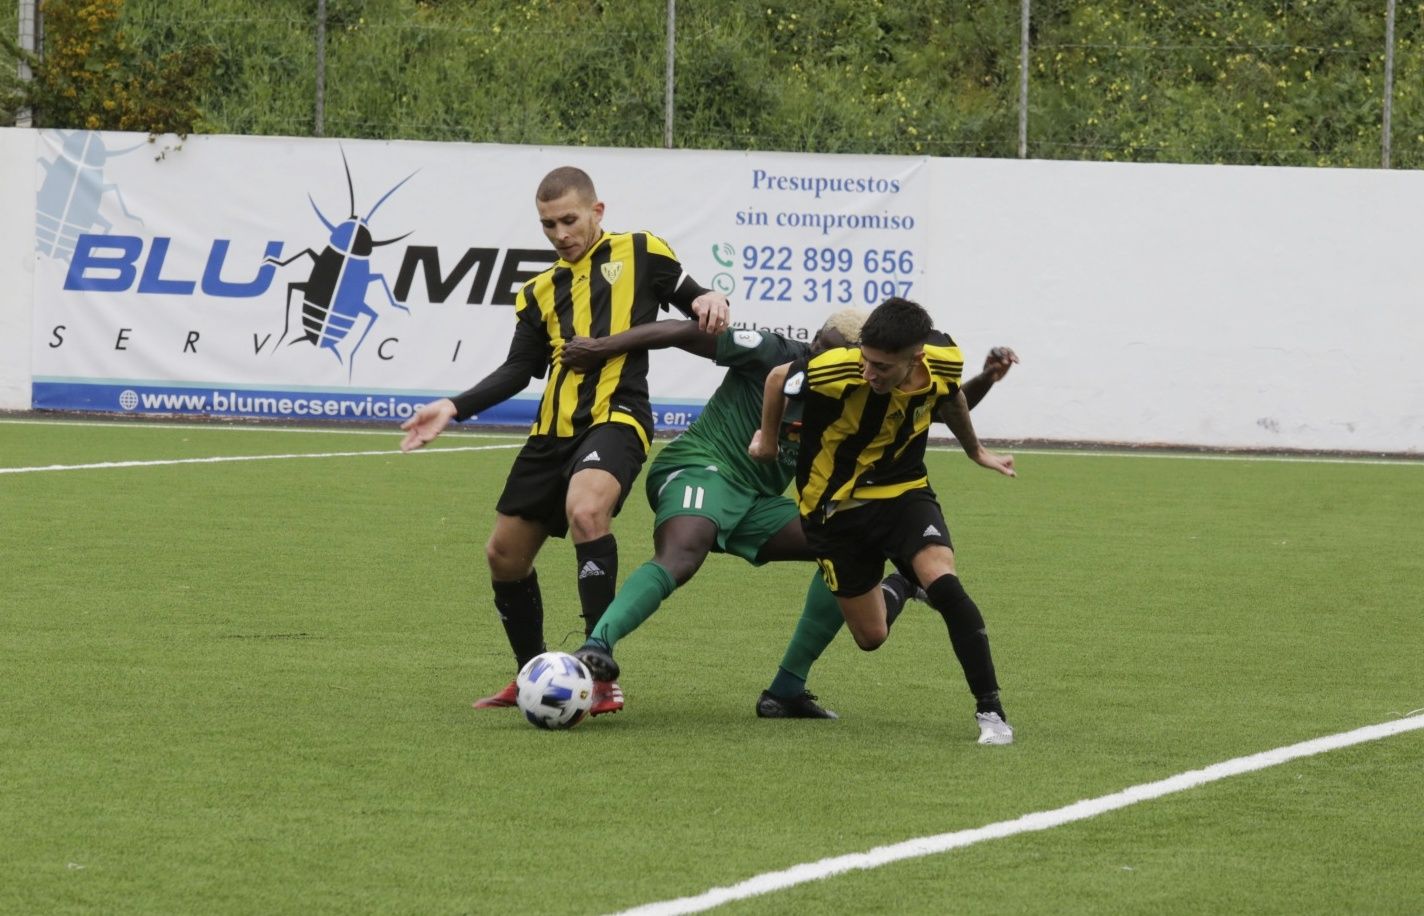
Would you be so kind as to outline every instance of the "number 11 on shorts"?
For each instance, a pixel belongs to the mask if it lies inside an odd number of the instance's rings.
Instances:
[[[702,509],[705,492],[701,486],[695,487],[688,485],[684,487],[684,498],[682,506],[684,509],[693,508]]]

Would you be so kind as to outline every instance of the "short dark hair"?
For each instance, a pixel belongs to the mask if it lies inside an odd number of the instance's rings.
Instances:
[[[860,341],[861,345],[887,352],[896,352],[925,343],[933,332],[933,323],[927,311],[914,301],[892,296],[873,310],[861,329]]]
[[[582,170],[571,166],[555,168],[542,179],[536,191],[536,202],[545,202],[555,200],[572,191],[578,192],[581,198],[590,202],[597,201],[597,195],[592,180],[588,174]]]

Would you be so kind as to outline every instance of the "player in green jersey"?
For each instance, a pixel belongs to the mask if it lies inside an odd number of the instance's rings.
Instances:
[[[744,443],[748,430],[759,426],[765,373],[783,361],[854,343],[867,312],[848,308],[831,316],[810,344],[755,330],[731,329],[713,337],[699,332],[695,322],[661,322],[600,339],[574,338],[562,355],[567,364],[590,368],[615,355],[633,350],[674,346],[711,359],[729,370],[696,422],[657,455],[646,476],[645,489],[655,513],[654,558],[632,572],[578,654],[600,681],[604,673],[619,670],[610,653],[617,641],[641,625],[674,590],[690,580],[710,552],[730,553],[758,565],[771,561],[810,559],[794,504],[783,495],[794,476],[795,418],[782,425],[782,440],[788,445],[786,462],[760,463],[748,456]],[[828,589],[814,580],[806,601],[808,617],[825,623],[831,638],[840,626],[839,609]],[[804,687],[781,704],[780,716],[833,718],[805,691]]]
[[[690,580],[710,552],[730,553],[757,565],[770,561],[814,559],[803,534],[794,501],[783,495],[794,477],[797,431],[796,417],[788,416],[782,426],[782,462],[764,463],[750,459],[744,443],[760,425],[764,380],[770,369],[787,361],[856,342],[866,311],[850,309],[832,314],[810,345],[774,334],[734,328],[715,336],[699,332],[696,322],[662,321],[603,338],[572,338],[561,357],[572,368],[589,368],[629,350],[677,347],[713,360],[729,370],[696,422],[655,456],[644,485],[655,514],[655,556],[629,576],[586,643],[576,653],[599,679],[618,676],[612,646],[646,620],[674,590]],[[833,718],[804,687],[811,666],[844,623],[837,603],[819,575],[813,575],[800,620],[771,687],[759,697],[756,710],[760,717]],[[996,347],[985,364],[985,372],[964,385],[970,404],[977,403],[1018,358],[1010,349]],[[914,589],[893,577],[887,581],[887,598],[901,606]]]

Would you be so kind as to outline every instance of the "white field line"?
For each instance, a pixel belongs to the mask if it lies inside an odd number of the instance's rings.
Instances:
[[[781,871],[765,873],[727,887],[714,888],[699,895],[651,903],[620,912],[617,916],[670,916],[701,912],[727,903],[758,896],[851,871],[876,868],[890,863],[938,854],[982,842],[1056,827],[1231,777],[1337,749],[1424,728],[1424,714],[1406,717],[1218,763],[1154,782],[1141,784],[1112,794],[975,828],[920,838],[799,865]]]
[[[1287,463],[1358,464],[1390,466],[1414,466],[1424,468],[1424,460],[1377,458],[1365,456],[1337,457],[1302,455],[1284,455],[1222,454],[1187,452],[1160,452],[1102,449],[1084,450],[1068,448],[1009,448],[996,446],[995,450],[1005,453],[1041,456],[1093,457]],[[328,429],[308,427],[250,426],[207,423],[178,423],[167,421],[148,423],[134,420],[104,421],[60,420],[37,418],[0,418],[0,425],[65,426],[107,428],[169,429],[191,431],[220,430],[238,432],[251,432],[371,436],[399,436],[398,429]],[[499,433],[450,428],[443,435],[483,439],[526,438],[523,432]],[[959,446],[935,440],[928,450],[932,452],[963,453]]]
[[[1118,451],[1099,449],[1094,450],[1037,448],[1016,448],[995,446],[991,450],[997,453],[1012,455],[1057,456],[1080,458],[1095,458],[1099,457],[1174,460],[1217,461],[1254,463],[1283,463],[1412,466],[1424,468],[1424,460],[1378,458],[1366,456],[1352,457],[1337,457],[1306,455],[1221,454],[1190,452],[1141,452],[1129,450]],[[931,444],[926,451],[956,454],[964,454],[958,446]]]
[[[378,436],[397,438],[404,434],[394,425],[387,429],[358,429],[272,426],[268,425],[229,425],[214,423],[145,422],[128,420],[102,421],[60,420],[31,418],[0,418],[0,425],[58,426],[113,429],[208,431],[321,435]],[[521,432],[505,433],[478,432],[456,427],[443,432],[444,437],[487,439],[525,439],[527,434]]]
[[[398,448],[389,450],[235,456],[223,456],[199,458],[143,460],[108,462],[74,465],[58,465],[0,468],[0,474],[9,474],[150,467],[192,464],[210,464],[251,461],[400,455]],[[447,447],[421,450],[412,454],[429,454],[494,450],[516,448],[517,444]]]

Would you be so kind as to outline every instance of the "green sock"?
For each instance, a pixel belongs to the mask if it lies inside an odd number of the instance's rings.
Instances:
[[[799,695],[803,691],[811,667],[838,633],[844,621],[838,602],[826,586],[819,573],[814,573],[807,592],[803,611],[769,691],[774,695],[784,699]]]
[[[625,581],[593,630],[588,637],[602,644],[610,651],[617,642],[640,626],[676,588],[674,580],[664,568],[649,560],[632,572]]]

